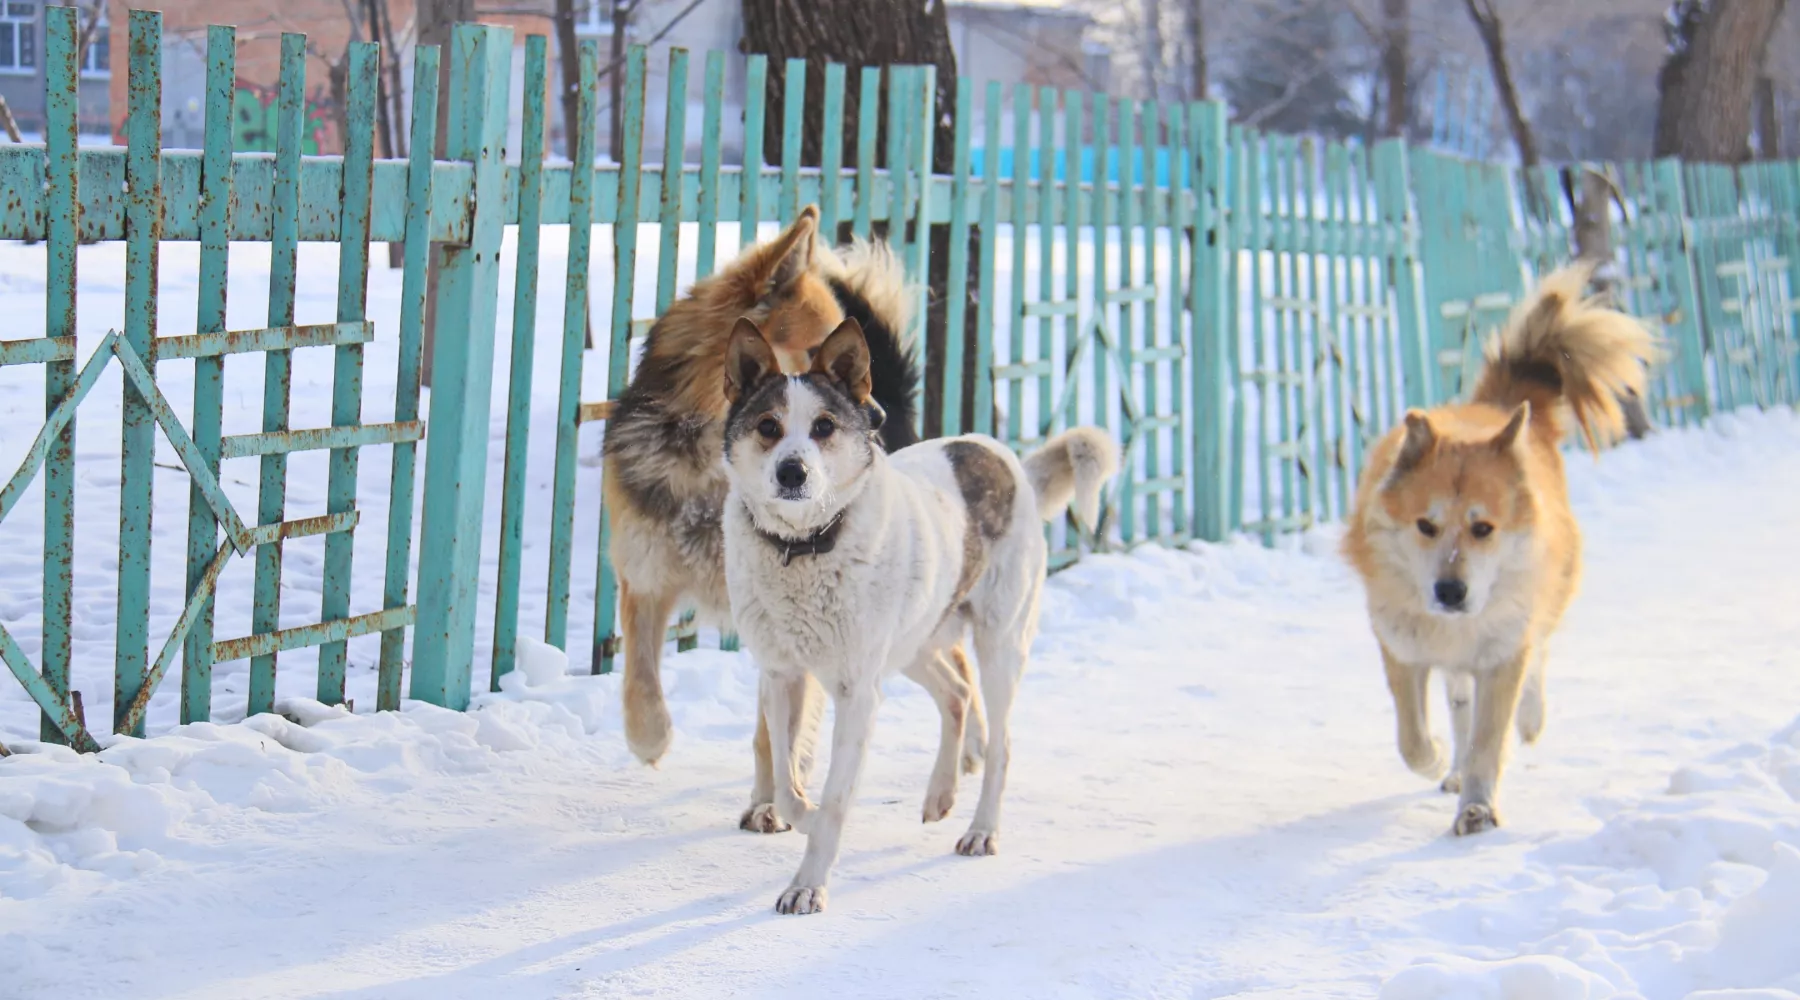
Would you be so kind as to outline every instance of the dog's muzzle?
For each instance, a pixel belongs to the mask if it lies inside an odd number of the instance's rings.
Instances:
[[[1441,579],[1435,584],[1433,592],[1438,605],[1445,611],[1458,612],[1464,610],[1468,592],[1466,582],[1454,579]]]
[[[797,458],[787,458],[779,462],[775,471],[775,479],[783,499],[801,499],[804,495],[802,491],[808,479],[808,470],[804,462]]]

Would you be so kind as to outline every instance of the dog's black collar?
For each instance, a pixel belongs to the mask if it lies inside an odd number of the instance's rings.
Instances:
[[[756,528],[757,534],[780,552],[783,567],[788,566],[794,556],[817,555],[829,553],[834,549],[842,524],[844,511],[840,510],[829,522],[804,539],[790,539]]]

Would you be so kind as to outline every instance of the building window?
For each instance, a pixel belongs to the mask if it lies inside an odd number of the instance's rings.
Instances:
[[[37,6],[29,0],[0,0],[0,73],[24,73],[34,71],[38,63],[37,38]]]
[[[81,75],[91,77],[110,77],[110,29],[107,13],[107,0],[96,0],[84,7],[79,7],[80,30],[85,33],[89,28],[89,18],[93,19],[92,34],[80,68]]]
[[[578,34],[587,35],[608,35],[612,34],[615,0],[577,0],[575,13]]]

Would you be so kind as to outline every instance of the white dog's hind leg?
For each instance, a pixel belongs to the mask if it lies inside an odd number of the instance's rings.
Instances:
[[[1009,718],[1013,699],[1025,666],[1033,629],[1028,622],[997,625],[977,622],[975,629],[976,648],[982,693],[988,712],[989,731],[981,795],[970,827],[956,845],[956,853],[967,856],[996,855],[1001,805],[1008,770],[1010,750]]]
[[[1440,791],[1454,794],[1460,792],[1463,770],[1466,765],[1473,723],[1473,706],[1475,683],[1473,676],[1465,673],[1446,673],[1444,677],[1446,698],[1452,725],[1453,741],[1453,756],[1450,770],[1440,785]]]
[[[976,774],[981,768],[985,755],[988,732],[978,681],[964,645],[960,643],[949,651],[948,660],[969,691],[968,709],[964,729],[961,768],[964,774]]]
[[[773,769],[773,808],[775,815],[805,833],[816,810],[806,798],[798,755],[800,751],[795,738],[807,710],[806,697],[809,678],[805,675],[794,676],[776,675],[764,669],[759,686],[759,702],[767,724]]]
[[[795,820],[795,826],[808,834],[807,847],[799,869],[787,890],[778,899],[776,908],[779,913],[807,914],[825,909],[828,877],[839,853],[843,828],[870,740],[876,710],[880,701],[879,680],[872,677],[865,687],[854,688],[836,698],[832,748],[825,785],[819,805],[805,826]]]
[[[953,807],[957,788],[959,761],[964,741],[965,722],[971,698],[971,688],[944,654],[933,653],[907,669],[906,674],[930,692],[940,711],[941,727],[940,746],[928,785],[922,811],[923,822],[930,823],[943,819]]]
[[[759,694],[756,732],[753,740],[754,778],[751,803],[740,819],[740,829],[764,834],[784,832],[791,827],[780,818],[775,809],[775,767],[767,716],[761,707]]]

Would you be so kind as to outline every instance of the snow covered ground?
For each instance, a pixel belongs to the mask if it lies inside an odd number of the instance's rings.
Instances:
[[[1015,715],[1015,759],[1000,857],[963,860],[949,851],[973,804],[974,782],[944,825],[917,822],[937,726],[929,699],[908,683],[891,688],[826,915],[796,919],[771,912],[802,846],[795,834],[760,838],[734,829],[747,789],[754,672],[744,656],[705,650],[671,657],[666,668],[679,737],[660,771],[634,765],[622,745],[613,679],[567,676],[555,657],[531,656],[527,672],[465,716],[414,704],[399,714],[355,716],[292,699],[281,716],[177,729],[88,758],[26,742],[0,764],[0,998],[801,996],[1577,998],[1800,997],[1800,417],[1786,412],[1737,415],[1570,465],[1589,555],[1585,587],[1552,651],[1549,728],[1541,744],[1518,752],[1503,790],[1504,830],[1463,841],[1446,837],[1452,803],[1406,771],[1392,745],[1391,709],[1354,585],[1325,530],[1284,551],[1239,544],[1094,557],[1051,580],[1042,636]]]

